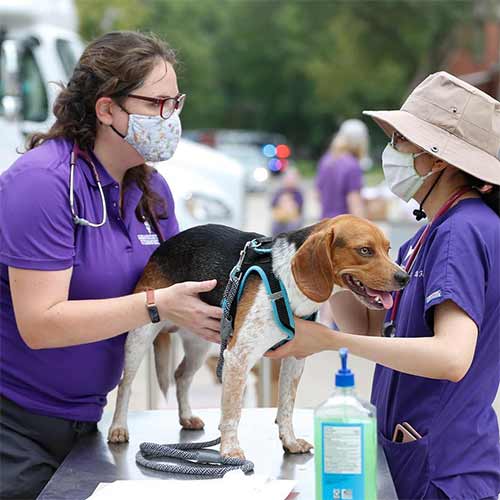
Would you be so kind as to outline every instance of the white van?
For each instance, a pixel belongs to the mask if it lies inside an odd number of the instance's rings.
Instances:
[[[27,136],[36,131],[47,130],[53,122],[52,108],[59,89],[56,82],[67,82],[85,46],[76,32],[78,19],[72,0],[1,0],[0,5],[0,175],[18,156],[18,151],[22,151]],[[245,191],[243,167],[236,161],[220,153],[186,140],[181,140],[180,146],[172,159],[155,165],[171,185],[180,224],[183,229],[208,222],[216,222],[239,228],[243,227]]]

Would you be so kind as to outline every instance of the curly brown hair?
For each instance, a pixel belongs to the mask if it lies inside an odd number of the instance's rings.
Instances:
[[[129,31],[118,31],[105,34],[91,42],[86,48],[81,56],[67,85],[61,85],[61,90],[55,102],[53,110],[56,120],[47,133],[36,133],[30,137],[26,149],[31,149],[50,139],[63,138],[73,141],[83,150],[93,149],[97,130],[97,118],[95,112],[96,101],[103,96],[112,98],[121,105],[129,93],[141,86],[159,58],[175,65],[177,61],[173,50],[162,40],[155,35]],[[124,189],[135,182],[141,190],[143,194],[136,210],[136,216],[140,221],[145,216],[151,219],[167,217],[165,200],[151,189],[151,177],[155,169],[145,164],[128,169],[123,180]]]

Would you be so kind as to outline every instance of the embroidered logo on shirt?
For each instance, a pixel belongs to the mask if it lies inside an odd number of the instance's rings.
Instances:
[[[437,298],[440,298],[442,295],[441,290],[437,290],[435,291],[426,297],[426,304]]]
[[[139,240],[142,245],[159,245],[160,243],[157,235],[155,234],[139,234],[137,236]]]
[[[158,237],[155,233],[153,233],[150,225],[148,221],[144,221],[144,224],[148,234],[141,234],[137,235],[137,236],[139,240],[142,245],[159,245],[160,243]]]

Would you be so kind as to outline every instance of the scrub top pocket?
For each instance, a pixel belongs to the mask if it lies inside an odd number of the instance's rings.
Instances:
[[[418,440],[407,443],[396,443],[386,438],[383,434],[379,432],[378,437],[380,443],[383,447],[389,466],[399,499],[402,500],[416,500],[424,497],[430,482],[430,470],[428,456],[428,439],[427,435]]]

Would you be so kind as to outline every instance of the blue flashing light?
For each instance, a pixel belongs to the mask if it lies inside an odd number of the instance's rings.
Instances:
[[[270,170],[276,172],[280,171],[281,167],[281,161],[278,159],[272,159],[268,161],[268,166]]]
[[[268,158],[273,158],[276,154],[276,147],[272,144],[267,144],[263,146],[262,151],[265,157],[266,156]]]

